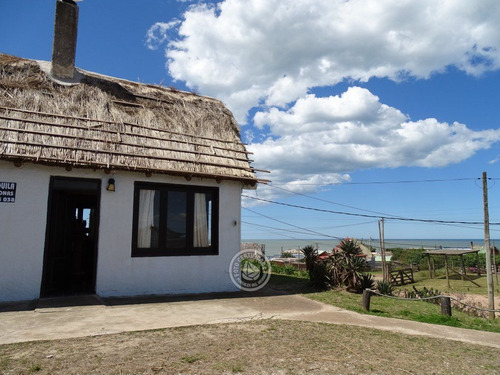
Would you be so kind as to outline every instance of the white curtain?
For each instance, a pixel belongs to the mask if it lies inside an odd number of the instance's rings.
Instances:
[[[195,193],[194,198],[194,236],[193,243],[194,247],[207,247],[211,244],[209,242],[208,231],[208,225],[207,204],[206,199],[204,193]]]
[[[139,201],[138,233],[138,240],[137,246],[140,248],[150,248],[151,244],[152,232],[154,228],[154,210],[155,190],[140,190]]]

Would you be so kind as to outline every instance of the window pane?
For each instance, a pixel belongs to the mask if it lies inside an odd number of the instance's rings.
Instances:
[[[135,186],[134,219],[134,239],[132,250],[132,257],[153,256],[218,255],[218,189],[209,187],[137,182]],[[89,219],[92,220],[92,212]]]
[[[141,189],[139,193],[139,205],[137,241],[137,247],[142,248],[158,248],[159,230],[159,212],[160,202],[159,198],[160,196],[159,191]]]
[[[194,193],[194,230],[193,239],[194,247],[210,247],[210,233],[211,211],[211,202],[210,195],[202,193]]]
[[[167,248],[186,248],[187,208],[187,192],[170,191],[168,192],[167,213],[167,234],[166,232],[167,240]]]

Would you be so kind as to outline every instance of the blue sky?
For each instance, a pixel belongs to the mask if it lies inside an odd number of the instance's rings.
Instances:
[[[215,97],[225,102],[240,124],[242,137],[253,153],[254,167],[271,170],[272,174],[259,176],[273,181],[271,185],[245,192],[242,231],[242,238],[316,238],[324,236],[378,238],[377,216],[454,221],[483,221],[481,178],[483,170],[493,179],[489,181],[490,221],[500,223],[500,21],[500,8],[495,0],[456,1],[360,0],[300,0],[290,1],[266,0],[186,1],[164,0],[85,0],[78,3],[80,10],[76,63],[82,69],[141,82],[160,84]],[[55,0],[0,0],[0,52],[33,59],[50,60],[51,55]],[[386,238],[482,238],[483,228],[479,225],[444,225],[393,220],[386,220]],[[350,216],[261,202],[255,198],[316,209],[373,215],[373,218]],[[500,226],[491,226],[491,238],[498,238]]]

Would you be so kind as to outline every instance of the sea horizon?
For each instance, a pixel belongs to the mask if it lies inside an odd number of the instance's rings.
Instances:
[[[330,251],[338,245],[341,240],[335,239],[242,239],[241,243],[255,243],[265,246],[265,252],[267,256],[273,256],[281,254],[281,252],[292,249],[297,249],[309,245],[317,246],[320,251]],[[434,249],[445,248],[471,248],[471,241],[476,249],[484,247],[484,239],[385,239],[385,249],[396,248],[405,248],[403,249],[418,248]],[[367,246],[371,245],[375,248],[379,248],[379,240],[374,238],[370,239],[358,238],[358,240],[363,242]],[[489,239],[492,245],[499,241],[494,239]]]

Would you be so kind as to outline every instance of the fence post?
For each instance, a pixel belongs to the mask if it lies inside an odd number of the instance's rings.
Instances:
[[[440,298],[441,306],[441,312],[443,316],[452,316],[451,307],[451,299],[448,297],[442,297]]]
[[[369,289],[365,289],[364,291],[363,289],[362,306],[363,310],[368,311],[370,310],[370,304],[371,290]]]

